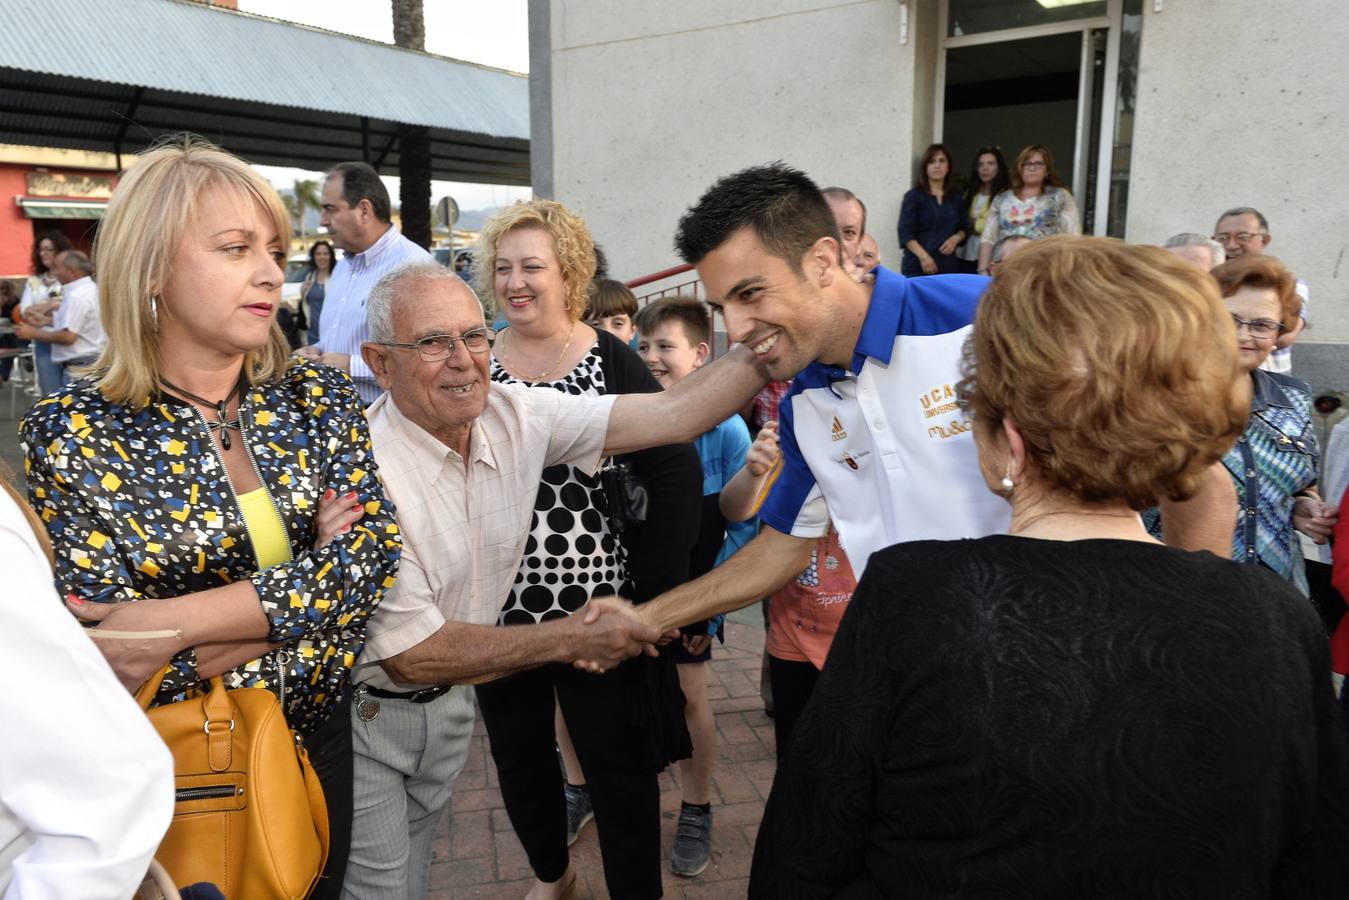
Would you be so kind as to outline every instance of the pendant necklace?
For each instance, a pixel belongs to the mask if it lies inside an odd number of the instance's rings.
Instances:
[[[228,451],[232,445],[229,428],[241,433],[240,418],[237,412],[233,420],[227,420],[227,406],[240,392],[244,380],[242,370],[240,376],[230,394],[220,401],[211,401],[190,392],[174,384],[161,376],[159,380],[163,386],[183,398],[207,407],[213,407],[218,417],[216,422],[206,422],[209,431],[214,432],[218,430],[222,449]]]
[[[571,345],[576,327],[576,322],[573,322],[566,341],[557,357],[549,368],[535,376],[531,376],[521,373],[518,377],[527,382],[538,383],[544,380],[547,375],[558,367]],[[501,357],[501,362],[504,368],[508,363],[508,351],[503,343]]]

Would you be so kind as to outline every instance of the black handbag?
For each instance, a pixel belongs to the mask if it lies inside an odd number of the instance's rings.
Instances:
[[[644,523],[647,517],[649,498],[648,489],[635,474],[629,462],[611,456],[599,471],[601,486],[607,501],[611,530],[615,537],[631,526]]]

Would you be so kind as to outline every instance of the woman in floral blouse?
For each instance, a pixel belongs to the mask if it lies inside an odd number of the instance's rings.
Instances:
[[[1055,170],[1053,156],[1049,149],[1042,145],[1031,145],[1020,151],[1010,174],[1012,186],[995,197],[990,208],[979,246],[977,270],[979,274],[988,274],[995,250],[1003,239],[1010,237],[1024,237],[1033,240],[1059,234],[1081,234],[1081,223],[1076,202]]]
[[[168,667],[156,704],[174,702],[204,690],[204,680],[220,675],[228,688],[263,687],[278,693],[290,725],[304,738],[327,798],[332,842],[324,878],[314,896],[336,896],[341,887],[351,826],[351,750],[346,698],[349,671],[364,643],[365,623],[394,579],[401,545],[391,507],[378,480],[360,399],[345,373],[290,357],[275,322],[290,222],[273,188],[242,161],[191,137],[149,151],[125,176],[112,199],[98,238],[100,305],[109,342],[93,373],[35,406],[22,423],[30,498],[48,528],[56,553],[56,585],[77,617],[120,632],[169,632],[177,636],[96,642],[123,683],[133,688]]]

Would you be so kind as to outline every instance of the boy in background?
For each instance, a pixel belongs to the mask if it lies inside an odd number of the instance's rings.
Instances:
[[[623,283],[612,279],[596,279],[592,284],[590,300],[586,310],[586,323],[597,329],[608,331],[624,343],[631,344],[636,332],[634,317],[638,310],[637,298]]]
[[[692,878],[705,870],[710,858],[711,824],[711,773],[715,758],[715,726],[707,690],[706,674],[713,635],[720,631],[722,616],[714,620],[684,628],[681,640],[668,647],[675,657],[681,686],[686,699],[685,716],[693,747],[692,758],[678,762],[683,802],[669,866],[675,874]],[[744,465],[751,441],[743,418],[736,414],[694,441],[704,469],[703,506],[699,535],[690,563],[690,578],[698,577],[726,559],[753,537],[758,529],[755,521],[728,523],[720,510],[720,492],[727,483]],[[712,339],[710,314],[706,306],[695,298],[677,296],[656,301],[637,312],[638,352],[662,386],[667,390],[708,361]]]

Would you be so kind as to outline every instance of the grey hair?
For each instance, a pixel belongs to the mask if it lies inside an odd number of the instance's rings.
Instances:
[[[85,276],[93,275],[94,269],[91,260],[85,253],[74,249],[61,252],[64,266]]]
[[[423,260],[407,263],[393,269],[380,278],[371,290],[366,303],[366,315],[368,340],[377,343],[387,343],[395,341],[392,319],[393,305],[401,292],[399,288],[405,282],[411,280],[422,282],[447,281],[463,285],[463,281],[458,275],[436,262]]]
[[[1226,253],[1222,244],[1205,235],[1191,232],[1174,234],[1165,240],[1163,246],[1167,248],[1187,246],[1200,246],[1207,247],[1211,253],[1214,267],[1223,264],[1226,260]]]
[[[1266,217],[1258,210],[1252,207],[1246,206],[1229,209],[1221,214],[1216,222],[1220,223],[1225,218],[1243,215],[1254,215],[1257,219],[1261,233],[1269,233],[1269,226]]]

